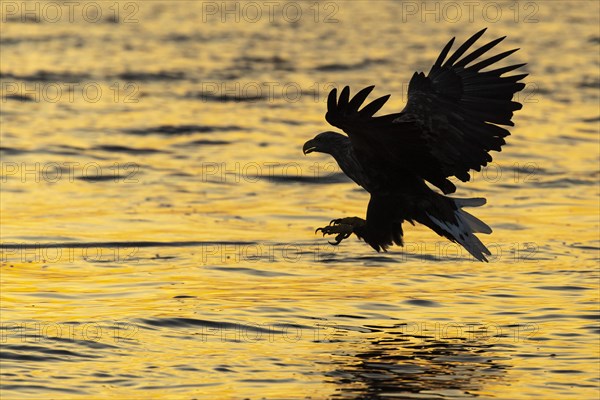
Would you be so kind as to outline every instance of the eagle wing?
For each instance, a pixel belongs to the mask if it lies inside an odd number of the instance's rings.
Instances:
[[[470,48],[484,34],[485,28],[475,34],[447,58],[455,39],[449,40],[426,77],[422,72],[414,74],[409,84],[407,105],[402,112],[378,117],[372,117],[388,101],[389,95],[375,100],[360,110],[361,105],[372,90],[373,86],[363,89],[350,99],[348,86],[343,89],[338,100],[336,88],[329,94],[326,120],[332,125],[342,129],[347,133],[357,154],[364,160],[378,160],[379,164],[391,167],[393,172],[410,171],[441,189],[445,194],[454,192],[456,188],[447,178],[453,175],[464,182],[470,179],[469,170],[478,170],[492,160],[489,151],[500,151],[510,131],[500,126],[513,126],[512,115],[523,106],[512,100],[513,95],[523,89],[526,85],[520,82],[527,74],[501,76],[526,64],[518,64],[482,72],[481,70],[503,59],[519,49],[513,49],[474,63],[481,56],[502,41],[505,37],[496,39],[465,55]]]

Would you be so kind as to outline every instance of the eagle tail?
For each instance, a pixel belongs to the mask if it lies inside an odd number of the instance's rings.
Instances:
[[[461,245],[472,255],[478,260],[488,262],[486,255],[492,254],[474,233],[490,234],[492,230],[489,226],[479,219],[462,209],[464,207],[478,207],[484,205],[487,201],[483,198],[453,198],[442,196],[445,200],[449,202],[453,210],[452,215],[446,215],[445,218],[440,215],[433,215],[430,213],[426,213],[429,220],[427,225],[439,234]]]

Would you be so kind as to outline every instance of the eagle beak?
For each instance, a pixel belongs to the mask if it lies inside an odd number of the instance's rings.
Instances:
[[[317,146],[315,145],[313,140],[310,140],[306,142],[303,147],[303,151],[304,155],[308,154],[316,150],[317,148]]]

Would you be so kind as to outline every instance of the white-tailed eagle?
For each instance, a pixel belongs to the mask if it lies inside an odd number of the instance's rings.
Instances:
[[[456,192],[456,186],[447,178],[453,176],[464,182],[470,179],[469,170],[479,171],[491,161],[490,150],[500,151],[510,131],[500,126],[513,126],[512,117],[514,111],[521,109],[522,105],[512,100],[514,94],[522,90],[526,84],[518,82],[528,74],[503,75],[526,64],[519,64],[481,71],[519,50],[513,49],[480,61],[482,56],[506,37],[498,38],[469,53],[471,46],[485,33],[485,28],[475,34],[448,57],[455,38],[445,46],[428,74],[415,73],[409,83],[407,104],[401,112],[375,117],[374,114],[388,101],[389,95],[377,99],[360,109],[363,103],[375,86],[365,87],[351,98],[348,85],[337,96],[337,89],[333,89],[328,96],[326,119],[329,124],[344,131],[347,135],[329,131],[321,133],[304,144],[303,151],[306,155],[312,151],[327,153],[334,157],[343,172],[371,194],[365,220],[355,217],[336,219],[328,226],[317,229],[324,234],[336,234],[336,245],[354,233],[378,251],[385,250],[393,244],[403,245],[403,221],[422,223],[440,235],[460,244],[478,260],[487,261],[486,256],[491,254],[474,233],[491,233],[491,228],[462,208],[485,205],[485,198],[458,199],[442,195]],[[425,181],[442,190],[441,194],[431,189]]]

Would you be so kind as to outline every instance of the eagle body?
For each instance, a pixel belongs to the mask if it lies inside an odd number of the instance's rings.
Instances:
[[[456,191],[456,186],[448,178],[453,176],[464,182],[470,179],[470,170],[479,171],[492,160],[489,151],[499,151],[510,133],[502,126],[512,126],[513,112],[521,108],[521,104],[512,100],[513,95],[524,88],[524,84],[519,82],[526,74],[502,76],[524,65],[520,64],[489,70],[481,71],[517,51],[511,50],[483,60],[477,60],[505,38],[496,39],[465,55],[471,47],[484,33],[485,29],[471,37],[448,57],[454,38],[446,45],[427,76],[421,72],[413,75],[408,88],[408,102],[402,112],[374,117],[375,113],[382,108],[390,96],[383,96],[360,108],[375,86],[366,87],[350,98],[350,89],[346,85],[338,97],[336,88],[329,93],[326,119],[332,126],[342,129],[348,136],[327,130],[305,143],[303,150],[305,154],[315,151],[331,154],[345,174],[371,194],[365,220],[357,218],[335,220],[335,225],[319,229],[325,234],[338,234],[338,243],[353,233],[379,251],[384,251],[393,244],[403,245],[403,221],[422,223],[440,235],[460,244],[479,261],[486,261],[490,252],[474,233],[491,233],[489,226],[465,211],[462,207],[476,207],[486,203],[484,198],[464,199],[445,196]],[[439,189],[442,193],[432,189],[426,182]]]

